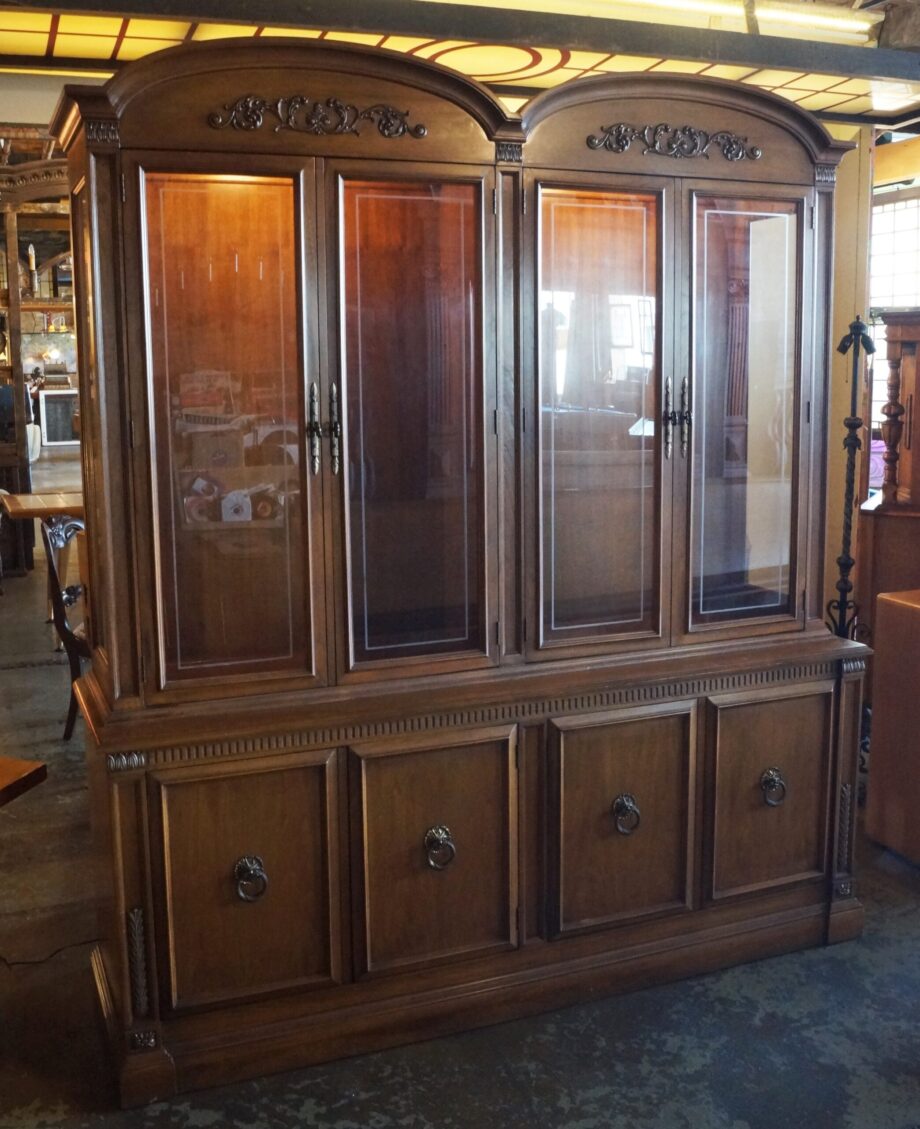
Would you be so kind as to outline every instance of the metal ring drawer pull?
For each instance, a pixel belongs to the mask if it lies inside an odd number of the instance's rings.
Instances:
[[[427,830],[424,837],[424,846],[426,853],[428,865],[434,870],[443,870],[456,858],[456,848],[452,839],[450,829],[443,825],[436,825]]]
[[[237,883],[237,894],[240,899],[247,902],[254,902],[258,900],[265,894],[268,884],[268,879],[264,867],[264,863],[261,857],[253,855],[240,858],[234,866],[233,876]]]
[[[634,796],[624,792],[616,797],[611,806],[611,813],[615,820],[616,830],[622,835],[630,835],[640,827],[641,814]]]
[[[781,806],[786,797],[787,786],[780,769],[776,767],[770,767],[764,771],[760,779],[760,786],[763,793],[764,802],[769,806],[774,807]]]

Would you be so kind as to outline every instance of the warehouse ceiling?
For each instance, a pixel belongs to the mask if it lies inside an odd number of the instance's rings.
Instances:
[[[825,118],[869,122],[883,128],[905,128],[920,116],[920,12],[914,0],[555,0],[415,0],[279,0],[270,6],[274,23],[264,23],[266,5],[252,0],[160,0],[153,15],[150,3],[118,4],[95,0],[92,13],[82,9],[79,0],[66,0],[53,9],[27,3],[0,8],[0,71],[107,76],[130,61],[177,44],[226,37],[284,37],[365,43],[435,61],[488,84],[515,110],[538,91],[589,75],[653,71],[709,75],[767,89]],[[8,138],[0,124],[0,163],[16,162],[42,138]]]

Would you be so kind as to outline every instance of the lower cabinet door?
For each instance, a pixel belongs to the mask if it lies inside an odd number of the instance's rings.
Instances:
[[[169,1010],[244,999],[274,992],[327,985],[340,979],[341,953],[335,753],[324,751],[242,763],[168,769],[150,774],[151,813],[155,840],[154,890],[158,913],[161,990]]]
[[[554,936],[608,925],[643,916],[688,909],[692,906],[696,860],[695,704],[682,701],[665,706],[555,719],[550,725],[549,880],[549,927]]]
[[[516,732],[513,727],[456,732],[439,741],[427,735],[358,745],[350,750],[350,775],[355,947],[356,972],[366,974],[430,965],[512,948],[517,944],[518,873],[518,836]]]
[[[826,865],[828,825],[828,801],[833,683],[765,693],[757,696],[734,694],[711,698],[708,727],[713,768],[711,897],[715,899],[763,890],[824,875]]]

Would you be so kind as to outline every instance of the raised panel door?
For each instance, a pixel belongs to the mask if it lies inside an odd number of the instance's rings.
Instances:
[[[637,713],[632,711],[553,720],[550,730],[551,798],[550,926],[554,934],[564,934],[658,913],[679,911],[691,907],[696,858],[695,843],[696,778],[695,765],[695,705],[682,702]]]
[[[239,765],[173,769],[152,774],[150,788],[157,838],[155,869],[159,922],[161,988],[167,1007],[174,1010],[329,984],[340,980],[338,825],[335,754],[325,751]]]
[[[830,685],[797,692],[758,696],[730,695],[711,699],[709,727],[713,771],[711,896],[716,899],[822,876],[826,866],[832,689]]]
[[[516,730],[506,728],[458,732],[448,739],[418,737],[357,746],[351,750],[350,774],[354,916],[357,971],[374,973],[435,964],[512,948],[517,944],[518,859]]]

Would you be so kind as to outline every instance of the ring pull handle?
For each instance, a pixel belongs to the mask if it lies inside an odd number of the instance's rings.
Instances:
[[[237,894],[240,899],[247,902],[254,902],[258,900],[265,894],[268,884],[268,879],[264,867],[264,863],[261,857],[254,855],[241,857],[234,866],[233,876],[236,881]]]
[[[449,828],[443,825],[436,825],[427,830],[424,837],[424,848],[426,852],[428,865],[434,870],[443,870],[456,858],[456,848],[451,836]]]
[[[624,792],[616,797],[611,806],[611,813],[614,817],[616,830],[621,834],[629,836],[639,828],[641,820],[641,813],[634,796]]]
[[[780,769],[776,767],[770,767],[765,770],[760,779],[760,785],[763,795],[764,801],[768,806],[775,807],[781,806],[787,795],[787,786]]]

